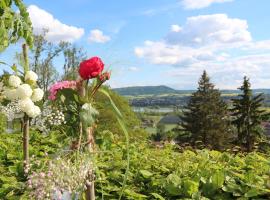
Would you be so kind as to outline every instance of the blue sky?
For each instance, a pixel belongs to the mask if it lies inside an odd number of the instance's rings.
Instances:
[[[179,89],[196,89],[198,79],[204,69],[207,70],[216,86],[223,89],[236,89],[240,84],[244,75],[249,76],[254,88],[270,88],[270,24],[269,15],[270,0],[264,0],[131,0],[24,0],[28,6],[35,32],[40,31],[42,27],[50,28],[48,39],[57,43],[61,38],[82,47],[86,50],[89,57],[97,55],[103,59],[107,68],[112,70],[112,78],[109,83],[113,87],[117,87],[141,85],[166,85]],[[0,59],[9,62],[18,46],[12,46],[4,53],[0,55]],[[57,69],[61,72],[62,60],[56,62]]]

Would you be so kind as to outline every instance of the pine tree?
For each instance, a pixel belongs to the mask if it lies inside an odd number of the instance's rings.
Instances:
[[[245,146],[246,150],[250,152],[252,149],[255,141],[260,137],[262,133],[261,124],[262,120],[267,117],[268,114],[263,110],[261,109],[264,98],[263,99],[263,94],[258,94],[260,95],[253,96],[250,83],[248,78],[244,77],[243,85],[239,88],[243,94],[238,95],[238,98],[232,100],[233,104],[233,108],[231,110],[233,119],[232,123],[236,126],[237,130],[237,134],[238,143]]]
[[[215,149],[220,149],[224,147],[225,142],[228,135],[229,127],[229,120],[227,116],[227,106],[221,97],[219,90],[215,89],[213,84],[211,82],[205,70],[199,81],[199,85],[197,91],[193,93],[187,106],[183,114],[182,119],[182,125],[185,131],[191,132],[192,143],[201,140],[206,146],[211,145]]]

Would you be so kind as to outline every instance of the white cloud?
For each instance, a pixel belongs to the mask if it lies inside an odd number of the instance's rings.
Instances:
[[[105,43],[109,41],[110,41],[111,38],[108,36],[104,35],[102,31],[97,29],[93,30],[91,30],[90,35],[88,39],[89,42],[100,43]]]
[[[178,25],[171,25],[171,31],[174,32],[179,32],[183,29]]]
[[[41,34],[45,28],[46,29],[48,30],[46,37],[49,41],[53,42],[57,42],[64,41],[72,42],[81,38],[84,34],[84,29],[73,26],[67,25],[54,18],[54,16],[48,12],[40,8],[35,5],[30,5],[28,8],[29,15],[32,22],[33,28],[35,34]]]
[[[207,7],[214,3],[221,3],[230,2],[234,0],[182,0],[181,2],[185,9],[199,9]]]
[[[173,4],[168,4],[162,5],[158,7],[148,9],[141,12],[140,15],[151,17],[152,16],[159,15],[157,14],[169,13],[169,11],[176,9],[178,10],[181,5],[182,4],[176,3],[171,3]]]
[[[165,41],[154,42],[150,41],[146,41],[143,47],[136,47],[134,51],[137,56],[141,58],[145,58],[149,60],[151,63],[156,64],[167,64],[175,66],[184,65],[188,65],[197,62],[202,61],[214,60],[218,58],[218,56],[214,56],[212,52],[206,48],[198,48],[198,49],[186,46],[174,45],[167,44]]]
[[[181,80],[179,87],[184,89],[186,87],[196,88],[197,81],[202,73],[203,70],[207,70],[210,75],[212,80],[218,88],[227,89],[237,89],[241,84],[243,80],[243,76],[247,76],[250,78],[253,88],[269,88],[269,82],[270,70],[269,72],[270,64],[270,54],[264,54],[262,55],[251,55],[243,56],[232,58],[220,63],[210,62],[206,64],[199,63],[195,63],[185,68],[176,68],[167,71],[167,76],[173,78],[177,80]],[[180,84],[185,83],[184,86]]]
[[[263,40],[261,41],[256,41],[248,43],[243,46],[243,50],[251,51],[252,50],[270,50],[270,40]]]
[[[225,14],[214,14],[212,15],[201,15],[187,18],[185,25],[181,29],[177,31],[172,30],[167,36],[166,39],[169,43],[176,44],[176,43],[184,45],[198,45],[221,44],[228,44],[251,41],[251,35],[248,30],[248,26],[246,20],[239,19],[235,18],[230,18]]]
[[[173,26],[167,36],[159,41],[145,41],[144,46],[136,47],[134,51],[137,56],[141,58],[145,58],[154,64],[168,64],[176,66],[191,65],[189,64],[201,62],[203,63],[211,61],[220,62],[225,60],[228,58],[228,54],[224,55],[223,49],[230,49],[252,43],[251,35],[247,28],[248,28],[247,22],[245,20],[237,19],[233,19],[224,14],[215,14],[213,15],[202,15],[188,18],[184,26],[182,27],[174,25]]]
[[[139,68],[137,67],[129,67],[128,70],[134,72],[140,71],[139,70]]]
[[[168,70],[167,75],[170,80],[175,78],[175,81],[183,85],[178,85],[177,88],[195,88],[199,77],[204,69],[208,71],[217,87],[231,89],[235,89],[240,86],[244,75],[250,76],[254,88],[264,88],[269,87],[268,82],[270,75],[270,40],[257,41],[253,41],[246,21],[239,19],[233,19],[224,14],[217,14],[215,15],[209,15],[190,17],[177,33],[171,26],[170,32],[163,38],[157,41],[145,41],[143,45],[135,47],[134,51],[137,57],[145,59],[155,65],[170,66],[175,67]]]

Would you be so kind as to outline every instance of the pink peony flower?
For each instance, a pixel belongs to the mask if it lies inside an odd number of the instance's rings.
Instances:
[[[58,82],[52,85],[49,91],[50,93],[49,97],[47,97],[51,100],[55,100],[56,98],[56,97],[58,90],[59,90],[67,88],[76,89],[77,82],[75,81],[61,81],[63,82]]]

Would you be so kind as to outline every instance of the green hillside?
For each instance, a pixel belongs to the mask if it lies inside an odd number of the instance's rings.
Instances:
[[[131,96],[150,95],[156,95],[175,94],[190,94],[194,92],[196,90],[178,90],[171,88],[170,87],[161,85],[162,86],[136,86],[132,87],[114,88],[113,90],[121,95],[126,96]],[[221,92],[223,95],[234,94],[238,94],[239,92],[239,90],[221,90]],[[270,89],[253,89],[254,93],[259,93],[270,94]]]
[[[133,87],[117,88],[114,89],[114,91],[115,91],[121,95],[129,96],[138,95],[158,95],[168,93],[178,93],[177,90],[175,90],[169,87],[165,86],[137,86]]]

